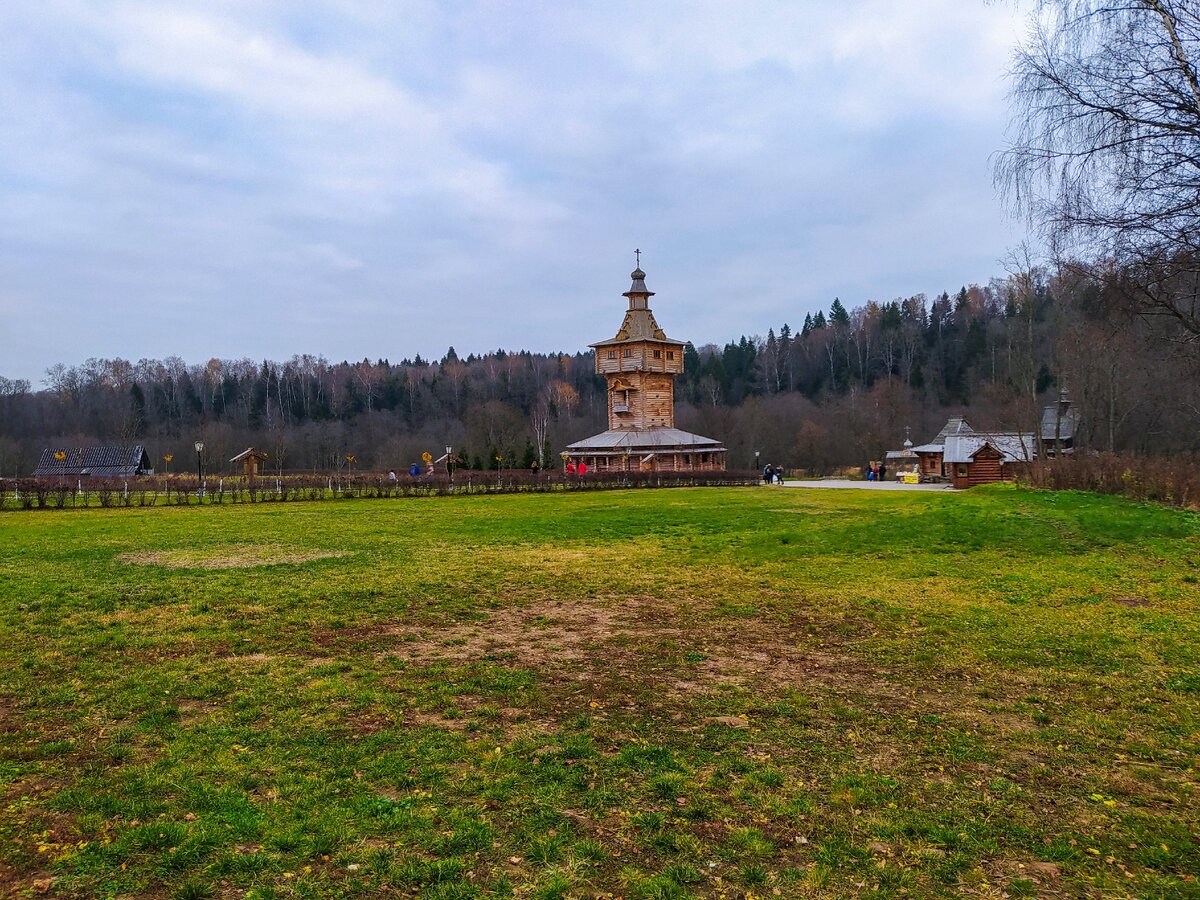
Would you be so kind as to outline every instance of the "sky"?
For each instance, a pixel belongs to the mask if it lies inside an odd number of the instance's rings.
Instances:
[[[1026,236],[992,186],[992,155],[1005,145],[1009,54],[1025,29],[1021,4],[962,0],[483,2],[464,0],[150,0],[11,0],[0,5],[0,375],[41,384],[47,366],[95,357],[283,360],[304,352],[337,360],[439,358],[453,345],[460,356],[502,348],[575,352],[616,332],[638,247],[657,318],[670,336],[703,345],[793,325],[839,296],[846,306],[950,290],[1003,273],[1000,259]]]

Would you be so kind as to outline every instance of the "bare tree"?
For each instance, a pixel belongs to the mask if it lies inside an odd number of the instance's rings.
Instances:
[[[1038,0],[1030,36],[1017,50],[1014,65],[1012,144],[998,159],[995,177],[1014,205],[1042,227],[1060,255],[1110,263],[1126,275],[1121,284],[1140,311],[1166,315],[1176,321],[1187,339],[1200,342],[1200,76],[1200,11],[1193,0]]]

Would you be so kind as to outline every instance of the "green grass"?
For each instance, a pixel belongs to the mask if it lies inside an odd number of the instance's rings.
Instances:
[[[953,495],[762,489],[712,489],[225,507],[0,514],[0,895],[78,897],[561,897],[1046,896],[1200,896],[1200,610],[1200,518],[1102,496],[994,488]]]

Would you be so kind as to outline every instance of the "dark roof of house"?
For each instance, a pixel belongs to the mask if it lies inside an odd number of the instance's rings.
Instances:
[[[1072,440],[1079,426],[1079,416],[1076,408],[1064,402],[1044,407],[1041,423],[1041,435],[1043,440],[1053,441],[1056,436],[1056,425],[1058,438],[1062,440]]]
[[[152,467],[143,445],[73,448],[47,448],[43,450],[32,477],[50,477],[62,475],[101,477],[130,477],[150,471]],[[62,454],[62,459],[56,458],[56,454]]]
[[[935,438],[929,443],[934,444],[945,444],[945,439],[950,436],[975,434],[974,429],[967,423],[963,417],[951,417]]]

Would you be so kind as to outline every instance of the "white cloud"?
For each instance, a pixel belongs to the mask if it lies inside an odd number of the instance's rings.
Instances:
[[[501,344],[575,348],[609,330],[633,246],[642,245],[668,307],[672,332],[704,341],[798,317],[787,306],[818,301],[839,281],[883,296],[942,287],[897,283],[937,269],[939,257],[989,262],[1001,254],[986,156],[1000,142],[1002,71],[1017,21],[1011,7],[944,0],[813,2],[547,4],[519,12],[508,4],[337,0],[301,5],[274,0],[180,0],[172,2],[51,0],[25,11],[20,3],[0,6],[0,126],[9,139],[0,166],[0,254],[16,309],[54,307],[88,322],[86,347],[62,345],[63,360],[90,355],[287,356],[305,347],[340,357],[426,355],[453,342],[462,352]],[[172,309],[170,347],[148,350],[133,318],[88,316],[121,305]],[[187,328],[237,311],[248,322],[238,331]],[[26,352],[0,333],[0,366]],[[970,229],[945,224],[959,205],[972,208]],[[410,315],[413,304],[441,304],[456,315]],[[315,347],[298,323],[314,323],[324,345]],[[54,360],[41,360],[4,375],[30,375]],[[735,287],[753,295],[728,302]],[[935,233],[938,246],[911,237]]]

